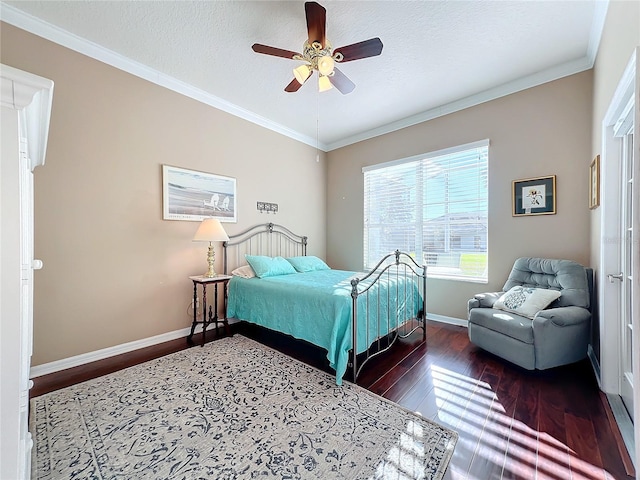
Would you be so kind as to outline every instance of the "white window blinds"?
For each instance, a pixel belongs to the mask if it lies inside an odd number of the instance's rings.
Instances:
[[[487,282],[488,140],[424,155],[364,168],[364,268],[373,268],[381,257],[396,249],[413,254],[418,262],[428,265],[428,276]]]

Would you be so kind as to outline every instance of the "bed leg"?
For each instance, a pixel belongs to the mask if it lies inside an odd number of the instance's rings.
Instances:
[[[427,329],[426,318],[426,314],[423,314],[422,322],[423,330],[423,342],[426,342],[427,338]]]
[[[353,384],[357,383],[357,357],[358,347],[357,343],[358,337],[357,333],[358,317],[357,301],[358,295],[358,291],[357,286],[359,282],[359,278],[351,279],[352,293],[351,291],[352,303],[352,362],[353,366],[352,370],[353,374]]]

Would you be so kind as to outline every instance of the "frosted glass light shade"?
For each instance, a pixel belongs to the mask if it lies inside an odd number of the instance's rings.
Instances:
[[[301,84],[303,84],[309,77],[311,73],[311,69],[308,65],[304,64],[303,64],[293,70],[294,75],[297,81]]]
[[[228,241],[229,238],[218,219],[208,218],[202,221],[193,238],[193,241]]]
[[[319,79],[318,83],[319,91],[322,92],[329,90],[332,88],[332,84],[327,76],[320,76]]]
[[[322,76],[323,75],[328,76],[333,72],[334,68],[334,60],[330,55],[326,55],[318,58],[318,70]]]

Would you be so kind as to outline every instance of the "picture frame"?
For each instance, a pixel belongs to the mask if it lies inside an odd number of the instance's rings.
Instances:
[[[556,214],[556,175],[538,177],[515,180],[512,183],[512,216],[549,215]]]
[[[163,164],[162,169],[163,195],[163,220],[201,221],[206,218],[215,218],[223,222],[237,222],[237,189],[235,178],[176,167]]]
[[[590,165],[589,170],[589,208],[593,209],[597,208],[600,204],[600,155],[597,155],[593,160]]]

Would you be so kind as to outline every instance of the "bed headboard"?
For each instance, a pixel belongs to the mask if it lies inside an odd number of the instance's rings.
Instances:
[[[256,225],[238,234],[230,235],[228,241],[223,242],[223,270],[225,274],[237,267],[246,264],[244,254],[257,255],[290,257],[297,256],[307,255],[307,237],[295,234],[285,227],[272,223]]]

